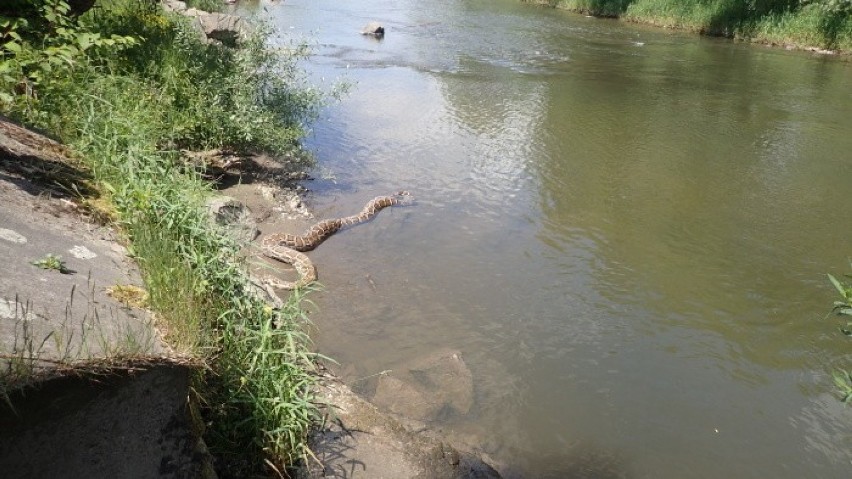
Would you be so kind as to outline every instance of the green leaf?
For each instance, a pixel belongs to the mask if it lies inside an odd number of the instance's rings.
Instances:
[[[833,378],[836,386],[840,389],[845,393],[849,393],[852,392],[852,381],[850,381],[850,376],[848,372],[844,370],[840,369],[833,372]]]
[[[8,41],[10,42],[6,42],[3,46],[4,49],[15,54],[19,54],[20,53],[22,48],[20,44],[18,42],[12,41]]]
[[[96,33],[82,33],[77,36],[77,42],[81,50],[85,50],[94,45],[98,43],[100,38],[100,34]]]
[[[847,297],[845,288],[844,287],[833,275],[829,274],[827,276],[831,282],[842,296],[845,298]]]

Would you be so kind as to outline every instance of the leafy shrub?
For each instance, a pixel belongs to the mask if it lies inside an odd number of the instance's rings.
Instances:
[[[98,18],[104,28],[117,34],[147,38],[145,45],[127,49],[109,67],[114,71],[139,77],[161,89],[163,94],[171,99],[168,122],[174,127],[169,139],[173,147],[193,149],[224,147],[240,150],[262,150],[281,155],[291,153],[305,130],[304,125],[314,117],[320,102],[319,92],[305,85],[296,63],[308,53],[305,45],[296,45],[285,53],[268,47],[271,30],[262,24],[235,49],[199,41],[197,32],[183,17],[167,16],[148,5],[132,4],[114,10],[108,18]]]
[[[214,12],[221,11],[225,3],[221,0],[187,0],[186,3],[188,7],[195,8],[206,11],[210,12]]]
[[[34,118],[47,113],[39,110],[37,101],[40,89],[57,79],[70,76],[74,69],[82,63],[86,63],[91,54],[109,54],[139,43],[134,36],[106,35],[93,31],[78,23],[76,17],[71,17],[71,6],[64,0],[28,0],[21,3],[17,16],[0,16],[0,38],[3,42],[0,51],[0,107],[4,112],[21,111]]]
[[[0,110],[26,122],[55,132],[62,136],[77,129],[73,124],[76,113],[63,106],[66,98],[85,93],[85,83],[102,74],[131,78],[137,88],[157,90],[158,101],[163,102],[161,125],[165,125],[159,146],[170,149],[228,148],[243,152],[262,151],[282,156],[294,153],[309,121],[313,120],[321,103],[321,95],[304,82],[297,62],[308,53],[305,44],[294,44],[285,49],[272,50],[267,44],[272,30],[261,24],[237,49],[203,42],[188,20],[176,14],[166,14],[156,3],[124,1],[109,2],[78,18],[69,17],[67,3],[44,0],[29,0],[41,2],[39,22],[24,18],[5,18],[0,26],[6,32],[0,69]],[[34,22],[53,31],[37,45]]]
[[[841,300],[835,301],[832,311],[837,315],[843,317],[852,317],[852,284],[842,282],[832,275],[828,274],[828,278],[841,296]],[[841,401],[845,403],[852,403],[852,373],[843,369],[834,370],[833,376],[834,382],[841,396]],[[848,320],[840,328],[841,332],[848,337],[852,337],[852,320]],[[850,279],[852,276],[847,274],[845,278]]]

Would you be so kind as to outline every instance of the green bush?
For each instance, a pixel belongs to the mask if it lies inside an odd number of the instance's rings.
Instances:
[[[186,2],[187,6],[191,8],[195,8],[209,12],[213,12],[222,11],[224,4],[223,0],[187,0]]]
[[[42,90],[49,89],[53,84],[70,76],[93,55],[110,54],[138,43],[135,37],[100,33],[87,28],[70,15],[71,8],[67,1],[30,0],[19,1],[16,16],[0,16],[0,108],[5,112],[19,112],[33,123],[51,113],[38,107],[38,97]]]
[[[554,4],[562,8],[597,16],[608,17],[617,17],[621,16],[632,2],[632,0],[550,0],[549,3]]]
[[[68,91],[98,72],[108,72],[112,75],[132,78],[141,88],[158,90],[161,101],[166,102],[161,123],[170,125],[161,140],[161,147],[191,149],[228,148],[243,152],[260,151],[280,156],[289,155],[298,149],[298,141],[304,134],[306,124],[313,119],[321,102],[320,93],[305,84],[296,63],[308,53],[305,45],[290,45],[285,54],[266,45],[271,33],[263,24],[236,49],[199,41],[198,32],[181,16],[164,14],[157,5],[147,2],[118,1],[104,4],[76,20],[63,15],[68,8],[44,7],[45,16],[57,14],[64,24],[61,35],[48,36],[41,45],[30,40],[13,38],[28,22],[26,18],[7,19],[10,40],[3,45],[4,60],[0,67],[0,109],[29,123],[64,133],[70,125],[56,125],[56,119],[67,113],[55,98],[68,98]]]
[[[144,5],[135,5],[112,13],[101,22],[119,34],[146,38],[146,45],[127,49],[122,56],[110,64],[112,70],[141,77],[163,89],[163,93],[173,99],[168,122],[174,126],[170,139],[175,147],[197,149],[224,147],[242,151],[261,150],[280,155],[291,153],[304,133],[304,124],[314,117],[320,98],[316,91],[304,85],[295,63],[308,52],[304,46],[291,47],[285,55],[267,48],[265,41],[271,36],[268,28],[262,26],[237,49],[198,42],[198,33],[182,18],[172,17],[164,24],[164,17]]]
[[[844,324],[840,326],[840,332],[848,337],[852,337],[852,300],[852,284],[838,280],[837,278],[829,274],[828,278],[839,294],[841,299],[834,302],[832,312],[838,316],[845,318]],[[842,402],[847,403],[852,403],[852,373],[846,370],[839,369],[834,371],[833,376],[834,382],[840,394]],[[852,275],[845,275],[846,280],[852,279]]]

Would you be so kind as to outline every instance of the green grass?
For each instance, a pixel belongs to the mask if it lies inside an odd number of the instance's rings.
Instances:
[[[785,45],[804,46],[815,46],[823,48],[836,49],[847,53],[852,52],[852,16],[848,12],[844,15],[829,15],[812,6],[796,12],[787,12],[764,17],[754,24],[750,37],[762,42]]]
[[[852,51],[852,3],[847,0],[821,0],[811,1],[789,0],[549,0],[545,3],[557,7],[598,16],[617,17],[630,21],[686,30],[712,35],[723,36],[764,43],[788,45],[804,48],[808,47],[834,49],[846,52]]]
[[[314,360],[298,292],[281,309],[274,309],[252,294],[239,244],[225,236],[209,219],[204,204],[212,191],[197,172],[181,165],[179,149],[227,148],[245,152],[264,151],[291,162],[298,157],[298,141],[319,105],[319,95],[303,83],[296,61],[306,52],[297,45],[286,56],[266,48],[269,31],[262,29],[236,49],[202,43],[181,17],[165,14],[148,2],[104,2],[80,19],[79,32],[136,39],[117,48],[90,49],[46,72],[37,62],[14,64],[20,58],[39,55],[37,42],[24,43],[23,53],[4,52],[5,71],[14,72],[4,86],[8,100],[0,103],[3,112],[31,125],[47,129],[72,146],[87,165],[100,189],[117,211],[117,222],[130,240],[129,249],[142,268],[150,303],[170,342],[179,349],[207,359],[211,368],[194,382],[198,406],[208,425],[207,446],[225,459],[226,475],[241,477],[272,467],[282,470],[306,453],[306,436],[318,413],[310,393]],[[20,91],[16,79],[24,76],[32,91]]]
[[[224,6],[224,0],[188,0],[184,3],[186,3],[188,8],[195,8],[209,12],[213,12],[222,11]]]
[[[562,8],[580,13],[605,17],[618,17],[622,15],[631,1],[629,0],[545,0],[545,3],[552,6]]]

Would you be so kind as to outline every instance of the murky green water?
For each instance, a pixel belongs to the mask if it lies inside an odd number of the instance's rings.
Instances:
[[[461,351],[474,376],[475,404],[469,415],[445,417],[434,426],[476,443],[519,477],[765,478],[848,477],[852,466],[852,411],[833,396],[831,368],[852,366],[850,346],[831,321],[821,321],[835,297],[824,273],[846,273],[852,249],[852,217],[848,210],[852,188],[852,64],[837,60],[654,30],[529,6],[513,0],[389,1],[290,0],[266,7],[284,32],[315,35],[316,54],[308,66],[315,80],[343,78],[357,83],[351,95],[326,112],[308,142],[321,161],[313,202],[322,218],[352,214],[373,196],[406,188],[418,197],[416,207],[383,211],[374,222],[340,233],[312,254],[328,291],[315,295],[318,348],[339,360],[346,379],[369,395],[369,382],[359,380],[445,346]],[[389,32],[381,42],[357,34],[370,19],[383,22]]]

